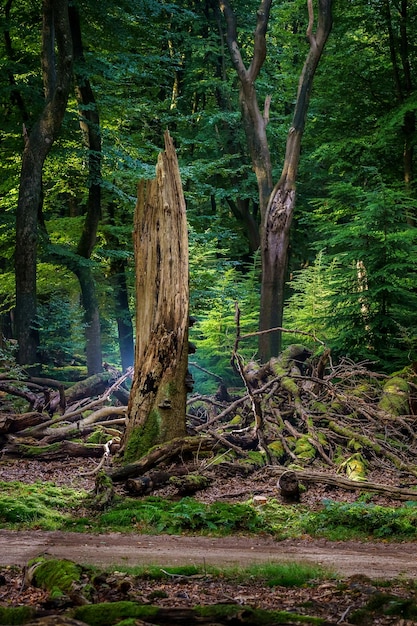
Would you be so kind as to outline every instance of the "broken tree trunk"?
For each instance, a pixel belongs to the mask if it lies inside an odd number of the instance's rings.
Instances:
[[[158,156],[155,180],[139,182],[135,217],[134,238],[136,273],[136,333],[135,372],[128,407],[128,422],[122,447],[125,460],[130,462],[139,459],[153,446],[186,435],[186,386],[185,381],[188,362],[188,324],[189,308],[188,267],[188,239],[185,204],[176,154],[170,135],[165,132],[165,151]]]

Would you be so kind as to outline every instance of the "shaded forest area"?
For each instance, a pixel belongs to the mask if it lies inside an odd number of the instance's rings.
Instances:
[[[208,3],[205,7],[107,2],[98,15],[95,3],[43,0],[42,9],[9,0],[3,8],[3,31],[1,105],[5,113],[1,239],[1,455],[55,460],[69,455],[97,457],[97,497],[112,498],[112,482],[126,481],[126,489],[139,495],[170,482],[183,494],[206,488],[221,457],[221,471],[251,471],[262,466],[281,467],[280,488],[284,498],[298,500],[300,477],[320,481],[312,469],[332,472],[333,479],[352,488],[374,472],[393,471],[392,495],[414,499],[415,461],[416,211],[414,163],[416,101],[411,68],[415,59],[416,6],[406,1],[334,6],[330,0],[275,5],[263,0],[257,11],[237,2]],[[156,375],[176,367],[184,379],[187,342],[190,355],[185,384],[189,394],[184,422],[185,389],[177,406],[174,401],[181,385],[164,382],[160,397]],[[168,176],[174,157],[159,151],[163,133],[171,148],[167,126],[177,146],[179,170]],[[133,411],[155,392],[152,424],[145,430],[146,416],[133,420]],[[157,181],[177,180],[168,199],[166,183],[159,184],[160,199],[143,191],[154,187],[138,181],[153,179],[158,154]],[[137,351],[151,366],[142,376],[143,359],[132,376],[135,321]],[[154,358],[149,357],[144,336],[160,333]],[[162,222],[174,206],[177,198],[184,222]],[[128,464],[109,470],[109,459],[116,454]],[[166,467],[179,457],[185,466],[175,475]],[[159,319],[152,297],[164,305],[167,317]],[[201,464],[211,472],[195,471],[195,458],[212,459]],[[135,202],[135,266],[131,237]],[[178,263],[177,275],[158,271]],[[156,427],[169,409],[161,437]],[[175,313],[168,300],[182,304]],[[26,28],[31,17],[38,29]],[[175,332],[182,327],[181,345]]]
[[[241,383],[228,363],[234,340],[234,301],[240,302],[242,332],[254,332],[263,316],[283,308],[283,326],[310,333],[330,346],[334,359],[370,360],[375,371],[391,372],[408,365],[415,359],[416,302],[415,253],[415,87],[414,83],[416,7],[413,2],[342,2],[333,7],[333,26],[308,89],[309,109],[297,110],[297,93],[312,47],[318,40],[326,3],[298,2],[247,6],[244,2],[206,4],[135,2],[72,2],[66,19],[66,2],[57,3],[57,15],[46,0],[41,7],[9,0],[1,8],[2,27],[0,101],[3,116],[1,174],[0,282],[2,354],[16,348],[19,365],[32,365],[46,376],[68,380],[101,372],[105,363],[125,370],[132,364],[135,313],[132,226],[137,182],[151,177],[168,127],[177,148],[186,203],[190,242],[190,312],[198,321],[189,332],[196,347],[192,368],[198,393],[214,393],[217,382],[204,371],[211,371],[231,387]],[[265,261],[262,245],[266,198],[289,164],[297,182],[297,195],[283,263],[285,287],[278,305],[262,307],[261,285]],[[301,159],[294,165],[291,138],[303,114]],[[240,345],[247,362],[261,349],[258,337]],[[262,128],[262,164],[254,159],[254,128]],[[283,346],[299,341],[298,335],[282,334]],[[252,77],[255,92],[246,93]],[[296,182],[288,179],[288,194]],[[315,352],[316,344],[311,340],[307,347]]]
[[[334,366],[329,351],[315,359],[303,345],[293,344],[277,358],[260,367],[254,361],[244,366],[245,392],[228,389],[221,383],[215,395],[191,394],[187,404],[187,435],[153,447],[138,461],[120,464],[121,446],[127,421],[128,387],[132,369],[122,375],[115,370],[96,375],[66,388],[57,381],[37,379],[0,380],[1,397],[19,396],[29,410],[16,415],[13,411],[1,412],[0,431],[3,458],[28,458],[47,462],[79,457],[96,460],[90,475],[96,479],[96,507],[105,509],[114,495],[114,485],[122,484],[125,492],[138,497],[169,487],[178,495],[191,495],[223,481],[227,475],[244,477],[241,496],[252,494],[254,487],[249,477],[264,467],[264,476],[276,476],[278,489],[284,502],[299,502],[301,484],[324,484],[351,491],[376,493],[396,501],[417,500],[417,466],[415,458],[417,384],[415,371],[409,368],[394,376],[375,374],[364,365],[345,360]]]

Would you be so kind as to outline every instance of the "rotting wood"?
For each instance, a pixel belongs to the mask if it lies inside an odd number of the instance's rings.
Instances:
[[[185,202],[174,144],[167,130],[164,135],[165,149],[158,157],[155,180],[139,182],[135,215],[134,240],[136,275],[136,298],[139,305],[136,312],[136,334],[135,371],[128,406],[128,421],[122,446],[125,462],[140,459],[153,445],[166,442],[186,435],[186,410],[188,354],[189,302],[188,267],[188,233]]]
[[[299,502],[300,498],[300,494],[299,483],[297,476],[295,472],[291,470],[286,470],[279,478],[278,483],[278,487],[281,495],[284,501],[290,503]]]
[[[194,494],[199,491],[203,490],[210,486],[212,481],[209,477],[202,474],[192,473],[182,476],[172,476],[169,481],[170,484],[173,485],[181,496],[189,496]]]
[[[328,473],[311,472],[304,470],[292,470],[296,477],[301,482],[329,485],[348,490],[373,492],[377,494],[385,495],[391,498],[404,501],[411,500],[417,500],[417,484],[415,490],[393,486],[386,485],[369,481],[355,481],[339,476],[332,475]],[[270,466],[263,471],[268,471],[270,475],[280,477],[288,471],[286,468],[281,468]]]
[[[7,413],[0,413],[0,434],[13,433],[21,432],[25,429],[41,424],[48,420],[48,415],[38,412],[30,412],[18,415]]]
[[[179,458],[205,450],[210,450],[214,448],[216,443],[210,436],[202,436],[200,437],[188,437],[175,439],[165,444],[161,444],[151,449],[146,455],[136,462],[111,470],[108,474],[114,482],[118,482],[142,475],[157,465],[175,457]]]
[[[29,445],[28,439],[19,440],[15,438],[10,438],[6,445],[2,450],[2,455],[6,457],[17,458],[30,458],[45,461],[50,461],[61,460],[70,457],[96,458],[102,456],[103,452],[103,446],[99,444],[85,444],[68,441],[62,441],[58,443],[45,446],[39,446],[36,441]]]
[[[142,496],[151,493],[156,489],[166,485],[174,474],[177,476],[187,473],[187,468],[178,468],[172,471],[156,471],[147,473],[147,475],[134,478],[129,478],[125,483],[124,487],[127,492],[135,496]]]

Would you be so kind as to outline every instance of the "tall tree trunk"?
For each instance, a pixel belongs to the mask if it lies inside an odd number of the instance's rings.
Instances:
[[[15,275],[16,279],[16,336],[19,345],[18,360],[19,364],[32,364],[36,362],[36,354],[38,343],[38,334],[36,330],[37,293],[36,289],[37,233],[38,214],[42,205],[42,174],[44,162],[59,131],[66,108],[70,88],[72,72],[72,45],[68,14],[68,0],[43,0],[42,53],[42,67],[45,98],[45,107],[28,136],[25,132],[25,147],[23,153],[16,221]]]
[[[134,364],[134,349],[133,326],[129,306],[129,297],[128,286],[126,278],[126,261],[118,259],[111,261],[110,268],[110,276],[113,287],[114,300],[115,306],[115,313],[118,331],[118,338],[122,369],[124,372]]]
[[[82,233],[77,248],[77,254],[84,259],[90,259],[93,250],[96,242],[97,231],[101,215],[101,145],[100,122],[98,109],[91,84],[86,75],[80,20],[78,9],[76,5],[72,3],[69,10],[70,23],[74,49],[74,62],[75,90],[80,113],[80,125],[85,145],[88,150],[89,175],[88,182],[88,204]],[[102,371],[102,357],[100,319],[96,285],[91,267],[81,264],[76,273],[80,283],[86,333],[86,353],[88,376]]]
[[[270,99],[266,98],[263,114],[259,109],[255,83],[266,57],[266,33],[272,0],[261,0],[257,13],[257,22],[255,31],[253,56],[248,70],[244,65],[237,41],[236,18],[227,0],[219,0],[227,25],[227,41],[232,60],[240,81],[240,101],[245,132],[258,185],[261,220],[260,244],[261,248],[262,274],[260,316],[260,331],[280,326],[282,322],[290,229],[295,203],[295,184],[300,155],[301,139],[303,135],[314,75],[332,26],[332,0],[318,0],[318,20],[316,32],[313,32],[314,23],[313,0],[307,0],[309,19],[307,32],[310,48],[300,77],[297,97],[292,124],[288,134],[285,159],[281,177],[273,189],[271,161],[266,131],[269,114]],[[265,362],[280,350],[281,336],[279,332],[259,335],[259,357]]]
[[[129,292],[126,274],[127,262],[125,258],[117,258],[112,257],[110,263],[110,268],[109,277],[112,287],[114,303],[114,308],[118,331],[118,338],[122,369],[124,372],[134,364],[134,336],[132,318],[129,305]],[[107,239],[110,247],[119,250],[123,248],[123,243],[120,242],[117,234],[116,203],[111,201],[108,205],[109,228],[107,230]]]
[[[401,0],[398,6],[400,22],[399,31],[399,37],[395,36],[392,19],[390,1],[386,0],[383,6],[389,40],[390,56],[395,87],[398,104],[403,105],[413,92],[413,84],[410,57],[410,48],[408,34],[408,0]],[[402,130],[404,139],[403,155],[404,175],[405,188],[412,194],[414,179],[414,157],[416,137],[416,111],[411,105],[404,113]],[[411,209],[406,217],[411,227],[417,225],[417,215],[415,209]]]
[[[307,35],[310,46],[299,81],[296,101],[292,123],[287,138],[285,159],[280,179],[274,188],[269,199],[261,229],[261,243],[262,275],[260,317],[260,331],[282,326],[284,303],[284,290],[286,281],[290,230],[295,204],[296,179],[300,157],[301,141],[304,131],[314,76],[324,48],[332,27],[332,0],[318,0],[318,21],[315,34],[313,31],[314,21],[313,0],[308,0],[309,20]],[[261,360],[265,362],[272,356],[279,353],[281,346],[281,331],[275,333],[260,335],[259,348]]]
[[[134,234],[136,273],[136,337],[135,370],[128,408],[128,421],[123,447],[126,462],[142,457],[152,446],[185,435],[186,389],[185,382],[188,358],[188,323],[189,301],[188,272],[188,240],[185,205],[177,160],[174,147],[168,132],[165,132],[165,151],[159,155],[155,179],[151,181],[142,181],[138,187]]]
[[[86,350],[86,359],[88,376],[102,372],[102,357],[99,309],[95,282],[93,272],[93,268],[88,264],[80,264],[74,267],[74,272],[78,279],[81,291],[81,303],[84,311]]]
[[[255,82],[266,57],[266,41],[265,37],[268,23],[272,0],[262,0],[257,13],[257,22],[254,37],[254,52],[249,68],[245,67],[237,42],[237,29],[236,18],[228,0],[220,0],[220,7],[225,17],[227,26],[227,42],[232,61],[238,75],[240,84],[240,93],[239,97],[245,134],[255,174],[257,179],[261,219],[263,219],[270,194],[273,188],[271,159],[266,132],[268,115],[269,99],[267,99],[264,112],[260,111],[258,103]]]

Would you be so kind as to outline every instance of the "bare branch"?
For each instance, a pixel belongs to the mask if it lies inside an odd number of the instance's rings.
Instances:
[[[242,82],[247,82],[248,78],[248,72],[244,64],[237,41],[237,31],[236,18],[228,0],[220,0],[219,4],[221,12],[222,12],[225,18],[227,27],[227,34],[226,39],[233,64]]]
[[[272,0],[262,0],[257,12],[257,22],[254,35],[254,51],[252,61],[248,71],[248,78],[250,82],[254,82],[259,74],[261,68],[266,58],[266,32],[269,19],[270,11]]]
[[[306,35],[310,43],[310,45],[316,45],[315,38],[313,34],[314,16],[313,0],[307,0],[308,11],[309,19]]]

